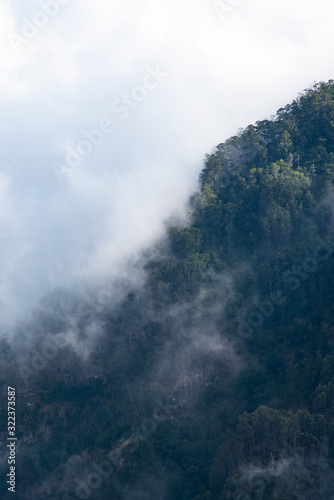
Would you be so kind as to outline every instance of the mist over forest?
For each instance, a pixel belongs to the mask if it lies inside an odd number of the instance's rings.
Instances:
[[[250,498],[332,498],[333,488],[333,316],[333,263],[334,243],[333,206],[334,152],[334,81],[316,83],[288,105],[279,109],[274,119],[258,121],[217,146],[205,159],[198,190],[189,198],[187,219],[166,221],[166,235],[126,266],[123,274],[90,289],[75,290],[60,287],[45,297],[27,318],[1,339],[1,362],[18,393],[19,447],[17,466],[21,473],[17,491],[21,498],[37,499],[88,498],[148,499],[155,498],[188,500]],[[5,470],[7,450],[3,446],[1,461]],[[3,487],[2,498],[11,498]]]
[[[2,113],[0,180],[0,388],[0,498],[30,500],[104,499],[127,500],[334,500],[334,89],[331,34],[334,5],[328,0],[319,3],[281,0],[209,1],[128,2],[75,0],[3,1],[0,6],[0,102]]]

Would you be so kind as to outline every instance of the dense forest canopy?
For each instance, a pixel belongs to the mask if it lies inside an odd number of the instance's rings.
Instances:
[[[146,283],[142,289],[131,291],[123,302],[112,308],[106,304],[97,310],[91,303],[78,304],[62,292],[31,319],[36,344],[26,357],[17,347],[24,337],[24,327],[18,328],[15,345],[3,338],[1,355],[17,385],[19,409],[18,497],[28,500],[78,498],[132,500],[325,499],[334,499],[334,219],[334,81],[315,83],[290,104],[280,109],[274,118],[256,122],[218,146],[205,159],[198,192],[191,197],[189,218],[183,226],[169,227],[168,235],[145,261]],[[44,335],[54,339],[71,329],[76,341],[59,347],[42,368]],[[79,346],[90,340],[90,352],[81,357]],[[10,498],[5,485],[1,484],[1,498]],[[6,470],[6,450],[2,447],[2,468]],[[3,386],[9,385],[5,373],[1,371]],[[100,327],[96,340],[90,338],[98,329],[94,325]]]

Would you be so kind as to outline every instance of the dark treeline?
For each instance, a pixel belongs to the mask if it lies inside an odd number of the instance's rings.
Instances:
[[[129,500],[334,499],[334,219],[334,81],[305,90],[293,103],[279,110],[275,118],[255,123],[220,145],[206,157],[199,190],[190,200],[191,212],[185,226],[169,228],[168,235],[145,261],[146,281],[144,289],[130,291],[124,301],[113,308],[107,304],[97,310],[90,303],[72,304],[63,291],[38,313],[27,328],[34,331],[35,352],[30,346],[25,356],[4,339],[1,353],[15,356],[7,371],[1,370],[3,386],[8,385],[8,372],[18,387],[18,497],[28,500],[79,498]],[[49,357],[45,367],[32,370],[46,331],[53,337],[72,330],[74,340]],[[7,474],[3,447],[1,473]],[[10,498],[2,481],[1,498]],[[25,330],[22,326],[16,338],[23,339]]]

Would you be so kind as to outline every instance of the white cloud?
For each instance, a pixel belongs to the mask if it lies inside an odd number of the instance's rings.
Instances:
[[[8,233],[8,237],[1,241],[0,298],[1,317],[11,322],[56,285],[69,285],[80,277],[90,279],[114,271],[124,258],[137,255],[138,251],[163,232],[163,221],[172,211],[181,210],[189,194],[195,188],[204,153],[248,123],[270,116],[315,80],[327,80],[333,76],[332,22],[334,18],[334,4],[329,1],[248,0],[237,6],[221,22],[210,0],[159,1],[73,0],[58,6],[60,11],[16,51],[8,38],[11,33],[21,36],[27,19],[31,23],[41,9],[41,3],[31,0],[3,1],[0,6],[0,99],[2,120],[0,178],[0,233]],[[116,130],[78,166],[65,184],[58,181],[52,169],[53,161],[64,161],[64,145],[76,145],[83,137],[81,131],[95,129],[103,118],[112,119]],[[170,75],[123,121],[110,110],[111,103],[142,83],[148,67],[158,65]]]

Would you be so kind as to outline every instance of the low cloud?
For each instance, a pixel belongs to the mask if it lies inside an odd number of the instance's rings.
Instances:
[[[2,69],[0,77],[0,98],[2,122],[0,176],[0,235],[0,252],[1,256],[0,285],[1,331],[7,331],[46,295],[57,287],[89,287],[114,276],[140,257],[142,250],[151,245],[165,233],[164,220],[171,215],[185,216],[188,196],[196,189],[204,153],[248,123],[270,116],[314,80],[328,80],[332,75],[331,45],[328,41],[334,5],[326,0],[316,4],[310,1],[300,2],[252,0],[232,5],[222,20],[211,1],[152,1],[119,3],[114,0],[98,0],[93,4],[87,0],[4,1],[0,5],[0,58]],[[53,170],[55,162],[67,166],[66,157],[73,150],[82,157],[62,183]],[[148,68],[159,68],[168,76],[152,92],[146,89]],[[100,128],[104,119],[103,141],[97,146],[85,148],[87,133]],[[111,121],[116,128],[110,134]]]

